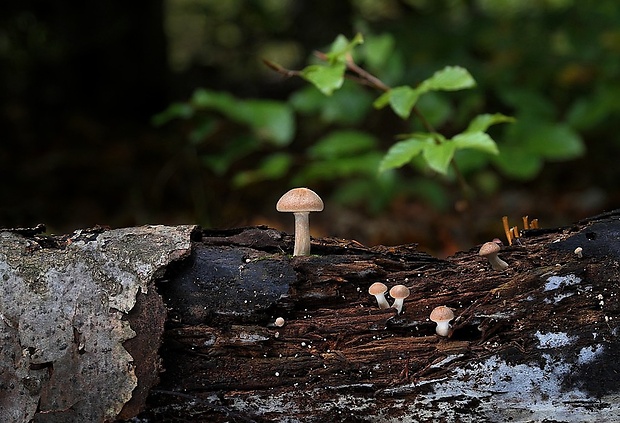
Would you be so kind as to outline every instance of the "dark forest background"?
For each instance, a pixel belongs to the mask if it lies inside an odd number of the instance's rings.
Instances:
[[[24,227],[46,222],[49,232],[62,233],[99,224],[115,227],[152,223],[163,224],[197,223],[207,227],[229,227],[265,223],[292,232],[292,218],[278,214],[273,207],[281,194],[297,184],[307,185],[324,196],[326,211],[312,216],[313,235],[349,238],[368,244],[420,243],[422,248],[442,256],[501,235],[501,215],[519,225],[523,215],[539,218],[542,226],[558,226],[620,205],[620,100],[620,3],[614,0],[383,0],[314,1],[304,0],[159,0],[144,2],[81,2],[59,1],[4,1],[0,7],[0,169],[0,226]],[[291,69],[300,69],[312,60],[313,51],[326,49],[339,33],[351,38],[359,31],[370,41],[385,41],[387,56],[369,66],[390,85],[419,82],[447,64],[467,67],[479,84],[467,93],[431,98],[427,103],[429,114],[442,114],[440,129],[450,134],[473,112],[500,112],[516,117],[520,126],[494,133],[502,157],[480,159],[465,170],[474,194],[465,198],[453,178],[436,175],[415,164],[397,171],[379,182],[369,165],[394,142],[395,135],[411,127],[385,110],[373,110],[369,92],[349,85],[335,100],[314,98],[303,79],[286,79],[261,63],[264,57]],[[224,109],[187,110],[188,102],[198,89],[230,94],[233,101],[272,100],[293,113],[296,128],[288,141],[266,143],[250,124],[230,117]],[[317,140],[342,129],[372,135],[366,163],[351,167],[351,156],[327,162],[317,147]],[[178,107],[173,118],[156,120],[172,103]],[[307,169],[325,169],[317,175]]]

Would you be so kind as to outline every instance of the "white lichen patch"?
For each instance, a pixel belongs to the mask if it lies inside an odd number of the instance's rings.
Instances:
[[[580,365],[588,364],[592,362],[605,351],[603,345],[597,344],[599,345],[594,345],[582,348],[579,353],[577,360],[577,364]]]
[[[596,345],[579,350],[578,354],[565,360],[559,358],[555,352],[545,353],[540,356],[543,362],[511,363],[495,355],[478,363],[454,368],[452,372],[438,379],[418,381],[376,391],[370,389],[367,397],[346,394],[348,385],[270,395],[242,394],[229,399],[235,409],[254,412],[259,415],[284,416],[279,421],[289,421],[286,416],[311,412],[339,412],[339,418],[363,416],[367,422],[396,423],[426,421],[493,422],[506,422],[556,421],[567,422],[600,421],[620,421],[620,403],[616,394],[595,399],[579,388],[572,388],[565,383],[568,377],[582,365],[590,363],[603,352],[603,346]],[[557,343],[560,349],[569,338],[555,335],[548,338],[542,334],[543,342],[547,345]],[[442,363],[449,365],[453,360],[448,359]]]
[[[9,232],[0,232],[0,376],[2,383],[0,418],[1,422],[25,422],[38,420],[38,413],[46,413],[59,420],[98,422],[113,421],[132,394],[137,382],[133,367],[133,359],[122,344],[136,335],[125,316],[134,307],[138,291],[146,292],[153,279],[172,260],[190,253],[192,227],[169,227],[157,226],[113,230],[101,233],[93,240],[78,240],[80,234],[75,235],[72,243],[65,248],[51,248],[29,249],[30,240]]]
[[[580,278],[573,274],[562,276],[552,276],[547,279],[545,286],[544,291],[548,291],[555,290],[560,288],[578,284],[582,281]]]
[[[562,332],[552,333],[554,332],[542,333],[538,330],[535,334],[539,341],[539,348],[542,349],[556,348],[565,346],[569,345],[575,341],[577,337],[571,337],[566,333]]]

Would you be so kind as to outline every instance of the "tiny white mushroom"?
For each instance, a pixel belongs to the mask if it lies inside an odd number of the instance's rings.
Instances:
[[[389,309],[389,304],[384,296],[387,291],[387,286],[380,282],[375,282],[369,287],[368,292],[371,295],[375,296],[380,309]]]
[[[432,310],[430,316],[430,320],[437,324],[436,331],[437,334],[444,337],[448,335],[450,327],[449,322],[454,318],[454,314],[452,310],[448,307],[444,306],[438,306]]]
[[[396,309],[399,315],[402,311],[404,299],[408,297],[410,293],[409,289],[403,285],[396,285],[390,289],[390,296],[395,299],[392,307]]]
[[[487,258],[492,267],[496,271],[502,271],[509,267],[507,263],[497,256],[501,248],[497,243],[493,242],[487,242],[482,245],[479,251],[479,255]]]
[[[285,193],[278,201],[276,205],[277,212],[290,212],[294,213],[295,221],[295,235],[294,256],[305,256],[310,255],[309,213],[315,211],[322,211],[324,207],[323,201],[315,192],[307,188],[294,188]]]
[[[576,249],[575,247],[574,253],[579,259],[583,258],[583,248],[581,247],[577,247]]]
[[[281,317],[277,317],[279,318],[276,318],[274,324],[278,327],[282,327],[284,325],[285,321],[285,319]]]

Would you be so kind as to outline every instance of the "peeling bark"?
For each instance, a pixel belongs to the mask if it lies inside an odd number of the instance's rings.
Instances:
[[[153,226],[105,231],[78,231],[68,238],[54,239],[38,236],[27,237],[9,231],[0,233],[0,375],[0,422],[98,422],[115,420],[137,387],[146,388],[142,403],[150,387],[156,383],[158,377],[144,378],[138,383],[136,369],[148,368],[155,358],[140,356],[142,362],[136,363],[123,344],[136,335],[135,329],[140,327],[142,333],[135,339],[139,342],[146,334],[149,339],[158,339],[163,331],[164,314],[159,314],[159,321],[152,322],[147,332],[137,319],[128,318],[136,303],[138,292],[148,298],[152,308],[163,303],[159,297],[148,294],[153,282],[166,268],[168,264],[189,254],[191,227],[172,227]],[[158,375],[151,364],[150,374]]]

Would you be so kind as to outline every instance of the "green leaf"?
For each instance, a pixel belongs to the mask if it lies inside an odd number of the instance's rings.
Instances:
[[[300,174],[295,177],[293,181],[293,185],[302,185],[319,180],[338,180],[339,184],[341,178],[348,178],[358,175],[375,176],[377,167],[381,159],[381,154],[376,151],[370,151],[359,155],[351,156],[341,157],[313,162],[305,166]]]
[[[517,146],[502,146],[501,153],[494,158],[494,162],[503,174],[515,179],[525,180],[529,180],[535,177],[540,171],[543,165],[543,160],[538,156],[530,154],[521,147]]]
[[[415,106],[420,110],[420,112],[433,127],[441,127],[446,121],[452,117],[453,109],[450,101],[447,100],[445,95],[437,92],[429,92],[420,97]]]
[[[190,104],[195,108],[200,109],[215,109],[229,115],[235,111],[235,106],[239,100],[234,98],[233,96],[225,92],[218,92],[200,88],[200,89],[195,90],[190,100]]]
[[[368,37],[363,47],[365,61],[372,69],[380,69],[385,66],[385,64],[393,53],[395,42],[394,38],[390,33],[386,33],[376,36]]]
[[[294,93],[289,100],[295,110],[305,114],[319,114],[324,121],[330,123],[337,123],[349,126],[352,125],[358,125],[366,116],[372,105],[373,98],[369,92],[352,82],[345,80],[342,88],[334,92],[330,97],[323,95],[314,85],[309,85]]]
[[[444,142],[439,144],[433,143],[429,143],[424,147],[423,156],[430,168],[443,175],[447,174],[448,167],[453,157],[456,148],[454,142]]]
[[[490,126],[501,123],[510,123],[515,122],[515,118],[507,116],[500,113],[495,114],[482,114],[475,117],[470,123],[465,133],[480,132],[485,132]]]
[[[354,155],[376,148],[377,142],[374,137],[364,132],[352,130],[342,130],[333,132],[319,140],[308,150],[312,158],[319,159],[330,159]]]
[[[373,106],[377,109],[381,109],[388,105],[390,103],[391,91],[387,91],[381,95],[373,102]]]
[[[454,145],[456,150],[465,149],[472,149],[495,155],[499,154],[499,151],[495,142],[489,135],[484,132],[466,132],[454,136],[450,142]]]
[[[165,110],[153,116],[152,120],[152,124],[156,126],[160,126],[170,121],[178,118],[187,119],[193,116],[194,112],[194,108],[190,105],[186,103],[174,103],[169,105]]]
[[[524,146],[530,153],[545,158],[557,160],[567,160],[582,156],[585,151],[585,146],[580,136],[572,129],[568,125],[562,124],[540,124],[533,128],[529,133],[525,141]]]
[[[475,81],[469,72],[464,68],[457,66],[449,66],[434,73],[434,75],[422,82],[419,87],[419,90],[424,92],[433,90],[436,91],[451,91],[474,87],[476,85]]]
[[[326,95],[330,96],[333,92],[341,87],[344,81],[344,74],[346,65],[342,63],[338,63],[329,66],[321,65],[312,65],[308,66],[301,71],[301,76],[305,79],[313,84],[322,92]]]
[[[268,156],[262,161],[257,169],[240,172],[233,177],[233,185],[238,188],[253,184],[262,181],[279,179],[286,175],[291,166],[292,160],[291,156],[286,153],[275,153]]]
[[[426,146],[433,143],[433,137],[429,134],[425,134],[397,142],[393,145],[392,145],[379,164],[379,172],[383,172],[390,169],[401,167],[412,160],[416,156],[420,154]]]
[[[397,87],[390,90],[389,103],[394,112],[403,119],[407,119],[420,95],[420,92],[408,86],[400,86],[402,87]]]
[[[338,35],[334,42],[331,44],[330,50],[327,54],[330,64],[340,63],[344,63],[346,59],[347,54],[351,53],[354,48],[358,45],[364,42],[363,36],[358,32],[350,42],[344,35]]]
[[[258,140],[252,136],[245,135],[230,139],[220,153],[214,152],[200,157],[201,162],[209,169],[218,176],[223,176],[236,161],[256,151],[260,144]]]
[[[284,146],[290,144],[295,132],[295,118],[292,109],[285,103],[268,100],[247,100],[238,104],[236,110],[231,114],[231,118],[235,118],[240,121],[247,124],[252,128],[259,138],[271,141],[278,146]]]

